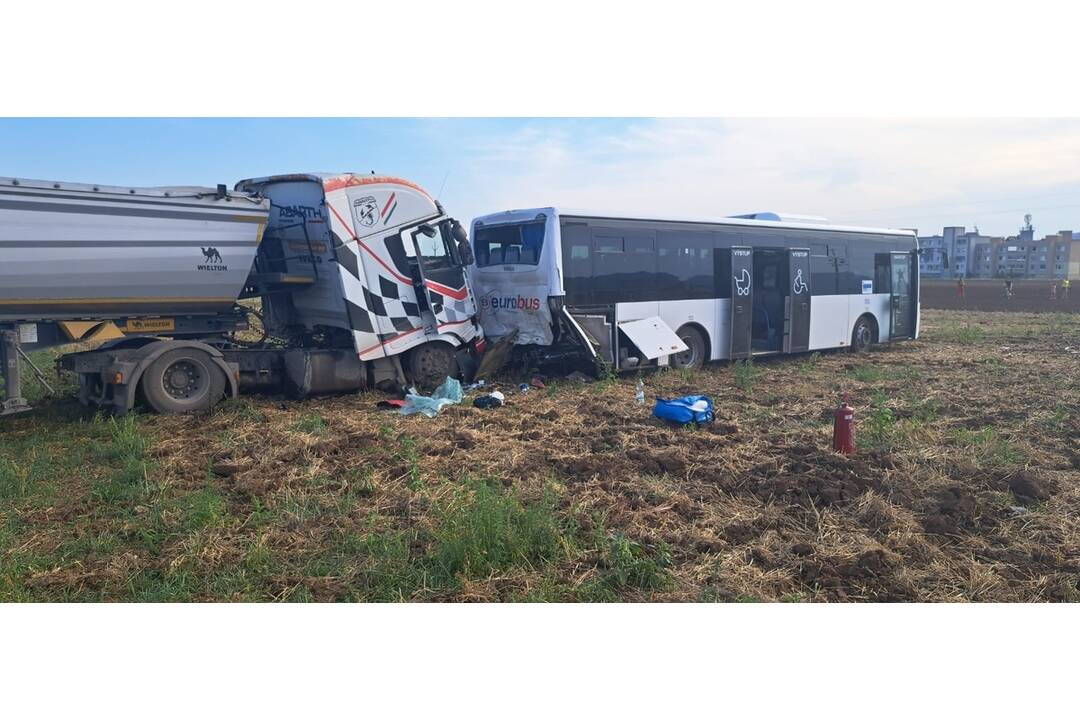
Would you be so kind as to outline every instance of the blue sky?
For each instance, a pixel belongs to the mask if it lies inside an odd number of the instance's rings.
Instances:
[[[954,223],[996,234],[1014,233],[1026,211],[1034,214],[1037,233],[1080,228],[1080,120],[700,119],[578,119],[0,119],[0,176],[127,185],[231,184],[244,177],[296,171],[374,171],[405,176],[439,194],[450,213],[463,219],[512,207],[554,205],[667,215],[714,216],[762,210],[821,215],[839,223],[918,228],[923,235]]]

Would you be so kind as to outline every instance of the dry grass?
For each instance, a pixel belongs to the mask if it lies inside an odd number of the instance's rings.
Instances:
[[[751,374],[722,365],[691,373],[668,372],[644,376],[650,395],[707,393],[716,401],[717,423],[697,429],[666,426],[633,401],[635,378],[581,385],[554,381],[546,391],[508,392],[508,405],[493,412],[453,406],[433,420],[379,412],[375,393],[286,404],[275,398],[250,398],[201,417],[141,416],[116,430],[64,403],[42,417],[16,419],[0,427],[0,511],[3,517],[0,594],[4,599],[547,600],[1042,601],[1080,598],[1080,404],[1077,400],[1080,317],[925,312],[923,339],[860,356],[838,353],[757,362]],[[830,453],[831,409],[846,390],[857,408],[859,453],[850,459]]]

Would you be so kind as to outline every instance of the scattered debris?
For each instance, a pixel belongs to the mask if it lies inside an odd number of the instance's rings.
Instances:
[[[534,388],[539,389],[543,389],[547,387],[540,377],[533,377],[530,381],[530,385]]]
[[[482,358],[476,373],[476,379],[485,379],[494,376],[505,364],[509,358],[512,349],[518,337],[518,330],[516,328],[508,334],[500,338],[493,344],[488,347]]]
[[[474,406],[481,409],[491,409],[499,407],[503,405],[506,397],[499,391],[493,391],[491,393],[477,397],[473,402]]]
[[[590,383],[593,379],[584,373],[580,371],[574,371],[567,376],[567,380],[577,383]]]
[[[406,415],[416,413],[420,413],[430,418],[435,417],[443,406],[460,403],[463,398],[463,392],[461,384],[457,379],[448,377],[429,397],[411,393],[407,395],[404,403],[399,412]]]
[[[673,398],[657,398],[653,411],[655,417],[682,425],[690,423],[699,424],[712,422],[714,417],[712,400],[708,396],[698,395]]]

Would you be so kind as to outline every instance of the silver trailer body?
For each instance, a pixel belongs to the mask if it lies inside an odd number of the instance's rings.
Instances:
[[[269,201],[247,193],[227,192],[225,188],[183,187],[131,188],[0,178],[0,322],[165,315],[211,315],[230,311],[246,283],[269,213]]]

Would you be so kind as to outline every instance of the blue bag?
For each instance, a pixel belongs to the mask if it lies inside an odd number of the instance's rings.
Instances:
[[[690,423],[698,424],[712,422],[714,418],[713,405],[712,401],[708,396],[699,395],[667,399],[668,398],[657,398],[653,411],[654,417],[684,425]]]

